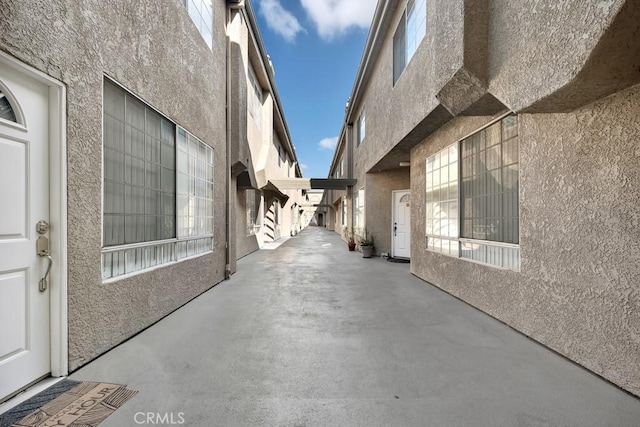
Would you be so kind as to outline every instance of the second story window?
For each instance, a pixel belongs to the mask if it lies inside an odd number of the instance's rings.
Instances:
[[[408,0],[407,5],[394,35],[393,42],[393,84],[395,84],[416,51],[420,43],[426,34],[426,0]]]
[[[182,0],[183,5],[187,10],[191,19],[194,23],[210,49],[212,48],[213,36],[213,15],[212,0]]]
[[[363,141],[365,137],[366,125],[366,120],[365,109],[363,108],[358,118],[357,125],[357,145],[360,145]]]
[[[261,125],[261,119],[262,97],[262,88],[260,85],[253,69],[250,65],[248,70],[249,82],[248,95],[247,103],[249,112],[258,127],[262,126]]]

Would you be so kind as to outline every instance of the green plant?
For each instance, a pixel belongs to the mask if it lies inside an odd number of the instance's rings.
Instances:
[[[361,239],[359,241],[359,245],[362,246],[369,246],[373,247],[374,246],[374,242],[375,240],[373,234],[368,234],[366,227],[363,231],[363,235]]]
[[[354,242],[354,236],[355,236],[353,227],[349,228],[345,225],[344,227],[343,225],[343,236],[344,236],[348,243],[350,243]]]

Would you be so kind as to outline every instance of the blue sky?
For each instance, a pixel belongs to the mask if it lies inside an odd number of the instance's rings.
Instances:
[[[322,178],[327,176],[336,141],[343,123],[346,103],[351,91],[366,39],[377,0],[252,0],[266,51],[270,55],[275,71],[275,80],[298,159],[305,177]]]

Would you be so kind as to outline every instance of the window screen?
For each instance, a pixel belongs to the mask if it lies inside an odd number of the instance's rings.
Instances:
[[[169,239],[176,237],[175,222],[175,125],[114,84],[106,80],[105,85],[104,114],[104,225],[103,239],[105,247],[118,245]]]
[[[104,80],[103,138],[104,174],[103,189],[103,251],[102,258],[103,278],[107,279],[147,269],[213,250],[213,149],[148,106],[113,82]]]
[[[461,236],[467,238],[517,244],[519,240],[518,194],[519,186],[517,120],[515,116],[509,117],[462,141],[462,191],[461,210],[463,219]]]

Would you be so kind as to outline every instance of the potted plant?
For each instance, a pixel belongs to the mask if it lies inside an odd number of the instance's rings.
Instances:
[[[354,238],[354,233],[353,228],[350,228],[347,234],[347,230],[345,226],[345,232],[346,234],[349,251],[355,251],[356,244]]]
[[[366,229],[365,229],[362,237],[359,242],[362,252],[364,258],[371,258],[374,248],[374,236],[367,233]]]

